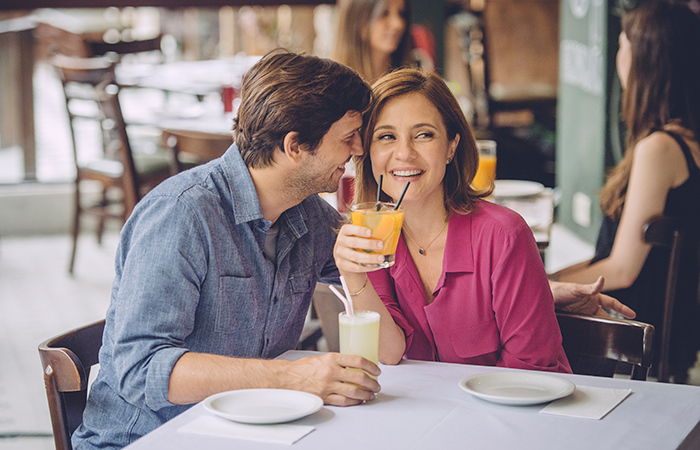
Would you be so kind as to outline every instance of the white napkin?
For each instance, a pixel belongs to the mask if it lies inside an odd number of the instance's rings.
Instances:
[[[204,415],[179,428],[177,432],[221,437],[243,439],[262,442],[278,443],[291,445],[305,436],[315,429],[313,426],[285,424],[260,425],[244,424],[231,421],[218,417],[210,415]]]
[[[575,391],[570,395],[566,397],[552,402],[541,410],[540,413],[561,415],[580,418],[601,419],[619,404],[631,393],[631,389],[616,389],[582,386],[577,385]]]

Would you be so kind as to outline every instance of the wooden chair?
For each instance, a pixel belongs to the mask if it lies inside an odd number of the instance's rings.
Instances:
[[[170,153],[163,151],[152,153],[133,153],[118,97],[119,89],[115,81],[116,60],[110,57],[88,58],[79,58],[56,55],[51,60],[62,81],[70,127],[76,171],[75,186],[75,209],[72,228],[73,244],[69,265],[69,273],[73,274],[81,217],[85,214],[95,215],[98,219],[96,232],[98,244],[101,240],[106,220],[115,219],[123,223],[143,193],[172,174],[172,163]],[[101,156],[88,162],[83,162],[78,151],[79,138],[77,130],[81,121],[95,121],[101,130],[102,148],[95,152]],[[87,179],[101,184],[101,199],[91,204],[83,204],[81,185]],[[110,195],[114,191],[117,195]]]
[[[338,316],[340,312],[344,311],[344,307],[341,301],[332,293],[327,285],[322,283],[318,283],[313,296],[313,302],[314,308],[319,319],[322,330],[327,343],[328,351],[335,352],[339,352],[339,343]]]
[[[563,339],[563,346],[574,373],[588,375],[613,377],[618,361],[633,365],[631,378],[635,380],[646,380],[648,371],[652,363],[652,355],[654,332],[654,326],[645,323],[629,320],[580,315],[557,311],[557,316]]]
[[[72,434],[82,421],[82,416],[86,403],[87,397],[88,381],[91,367],[98,363],[98,353],[102,343],[102,337],[105,320],[97,322],[65,333],[42,342],[38,347],[43,369],[43,375],[49,408],[56,450],[72,450],[70,438]]]
[[[694,266],[696,271],[700,265],[700,220],[686,220],[661,216],[650,219],[643,227],[643,233],[644,241],[652,245],[670,249],[670,255],[665,290],[663,314],[660,333],[659,346],[658,380],[664,382],[669,381],[669,359],[671,344],[671,336],[674,308],[681,295],[694,295],[695,298],[688,298],[684,301],[700,304],[700,288],[697,271],[694,280],[683,280],[695,285],[695,289],[692,293],[676,291],[680,281],[682,261],[684,257],[694,258]],[[688,252],[686,256],[683,252]]]
[[[183,162],[185,161],[196,164],[204,163],[219,157],[223,155],[233,142],[232,135],[217,134],[186,130],[164,129],[162,132],[162,143],[163,147],[168,148],[173,152],[174,171],[179,172],[185,169]]]
[[[125,41],[121,40],[116,42],[106,42],[101,39],[97,40],[91,39],[88,35],[83,35],[86,45],[93,56],[102,56],[110,53],[114,53],[120,56],[132,54],[151,52],[158,55],[158,60],[162,63],[163,56],[161,50],[161,45],[162,35],[149,39]]]

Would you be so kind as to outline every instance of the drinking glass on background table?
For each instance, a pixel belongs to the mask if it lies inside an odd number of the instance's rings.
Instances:
[[[341,354],[358,355],[376,364],[378,363],[379,321],[380,323],[380,316],[378,312],[361,310],[354,312],[354,315],[350,315],[345,312],[341,312],[338,319],[339,323],[339,348]],[[369,375],[373,378],[376,379],[374,375]]]
[[[368,267],[386,268],[394,265],[396,249],[401,230],[404,214],[403,208],[394,209],[396,205],[394,203],[376,202],[367,202],[358,204],[351,205],[351,219],[353,224],[363,226],[372,229],[372,238],[382,240],[383,244],[383,248],[377,251],[363,250],[369,253],[385,255],[383,263],[369,264],[361,264]]]
[[[471,184],[478,190],[487,188],[496,178],[496,166],[497,162],[496,151],[496,142],[492,140],[477,140],[476,142],[479,153],[479,165],[475,176]]]

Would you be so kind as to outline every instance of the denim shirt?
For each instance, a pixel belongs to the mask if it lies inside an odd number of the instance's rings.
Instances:
[[[251,176],[234,144],[221,158],[168,179],[142,199],[123,228],[115,262],[116,272],[101,350],[99,374],[91,389],[83,420],[72,439],[74,449],[119,448],[125,446],[192,406],[174,405],[167,400],[170,373],[177,360],[188,351],[249,358],[274,358],[297,344],[317,281],[338,283],[338,273],[333,260],[332,251],[340,216],[329,204],[315,194],[280,215],[276,264],[265,258],[263,252],[267,230],[273,224],[264,218]]]

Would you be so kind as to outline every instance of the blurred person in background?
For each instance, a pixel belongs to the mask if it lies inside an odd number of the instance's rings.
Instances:
[[[562,270],[551,276],[554,280],[588,283],[603,275],[605,279],[605,291],[634,309],[638,320],[652,324],[660,330],[663,311],[664,292],[670,252],[643,242],[642,227],[651,218],[658,215],[685,218],[700,218],[700,146],[698,137],[700,132],[700,17],[686,6],[665,1],[657,1],[642,5],[624,15],[617,56],[617,70],[623,89],[622,110],[628,131],[625,156],[609,175],[601,193],[601,205],[604,216],[593,259]],[[682,261],[680,278],[688,283],[678,286],[679,299],[688,301],[676,302],[671,339],[670,372],[676,382],[685,382],[687,369],[694,364],[700,343],[700,317],[695,289],[699,270],[696,259],[687,258]]]
[[[366,80],[371,82],[392,69],[416,64],[412,57],[412,43],[410,33],[410,3],[406,0],[339,0],[337,4],[338,12],[338,28],[333,55],[333,59],[354,69]]]

